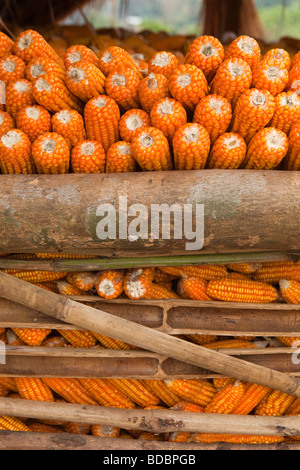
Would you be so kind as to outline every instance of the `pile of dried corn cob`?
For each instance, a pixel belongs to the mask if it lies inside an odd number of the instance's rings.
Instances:
[[[0,78],[5,88],[5,104],[1,104],[0,165],[2,173],[41,173],[45,174],[76,173],[105,173],[172,170],[227,169],[273,169],[296,170],[300,168],[299,150],[300,84],[299,53],[293,57],[284,49],[276,48],[263,53],[257,41],[249,36],[241,36],[225,47],[215,37],[201,36],[192,41],[184,56],[165,50],[138,58],[123,47],[113,45],[95,50],[82,44],[73,45],[58,51],[35,30],[25,30],[14,41],[0,32]]]

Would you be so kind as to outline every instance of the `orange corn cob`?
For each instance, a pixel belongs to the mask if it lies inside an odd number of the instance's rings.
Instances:
[[[169,51],[159,51],[154,54],[149,58],[148,63],[148,73],[161,74],[169,78],[171,74],[175,71],[180,64],[178,59],[175,54]]]
[[[154,127],[145,127],[147,128],[137,129],[131,143],[131,148],[132,154],[140,167],[144,171],[165,171],[174,169],[168,140],[162,131]]]
[[[294,56],[291,61],[291,68],[294,67],[294,66],[299,64],[300,60],[300,51],[298,51]]]
[[[296,398],[291,404],[285,412],[284,415],[289,416],[295,415],[299,415],[300,413],[300,399],[298,398]]]
[[[90,424],[82,423],[77,423],[69,422],[63,424],[63,431],[69,433],[74,434],[87,435],[91,433],[91,426]]]
[[[0,111],[0,136],[7,133],[10,130],[14,128],[15,128],[15,124],[14,120],[11,115],[7,112],[3,111]]]
[[[26,65],[24,61],[18,57],[14,55],[9,55],[0,59],[0,80],[3,81],[6,86],[9,81],[13,81],[25,78],[25,73]]]
[[[136,379],[108,379],[110,383],[116,387],[119,390],[133,402],[140,406],[144,407],[152,405],[159,405],[160,401],[159,397],[150,390],[147,387],[142,380]]]
[[[88,392],[81,384],[79,380],[75,378],[58,378],[46,377],[42,379],[45,384],[47,384],[50,389],[70,403],[76,404],[98,405],[98,403]]]
[[[52,330],[47,328],[12,328],[12,330],[17,336],[19,338],[25,343],[30,346],[40,346],[46,337],[50,334]]]
[[[240,415],[249,415],[258,405],[272,390],[268,387],[252,383],[248,383],[250,384],[245,384],[245,392],[243,396],[241,401],[237,403],[235,407],[232,409],[231,414]]]
[[[105,93],[105,89],[106,77],[97,66],[89,62],[81,61],[69,66],[66,71],[65,82],[66,86],[70,91],[72,93],[84,102],[86,102],[90,99],[94,97]]]
[[[74,65],[75,63],[80,62],[90,63],[98,67],[99,63],[99,59],[95,53],[92,49],[84,45],[80,44],[77,44],[70,46],[64,51],[64,55],[63,59],[66,70],[70,65]]]
[[[6,328],[5,336],[3,339],[4,343],[9,345],[16,346],[24,346],[26,343],[19,337],[18,337],[12,329],[8,328],[7,330]],[[26,329],[23,330],[26,331]]]
[[[63,66],[52,60],[46,57],[41,57],[35,56],[27,63],[25,72],[27,80],[33,81],[41,76],[50,74],[55,75],[58,79],[63,80],[65,79],[66,72]]]
[[[99,55],[99,60],[98,64],[100,69],[105,76],[107,76],[117,68],[121,66],[123,67],[130,68],[137,73],[140,79],[143,78],[138,66],[134,60],[128,52],[124,49],[118,46],[108,46],[101,51]]]
[[[153,106],[150,113],[151,125],[162,132],[171,144],[175,133],[178,128],[187,123],[187,114],[185,109],[181,103],[171,98],[163,98],[165,99],[158,100]]]
[[[214,335],[196,334],[187,334],[189,335],[185,335],[188,339],[200,345],[204,345],[217,340],[218,338],[218,336]]]
[[[0,57],[3,57],[12,53],[14,45],[14,41],[8,36],[4,33],[5,32],[0,31]]]
[[[160,74],[149,73],[149,75],[141,80],[138,85],[138,94],[140,103],[143,110],[149,114],[155,102],[159,100],[170,96],[169,87],[169,83],[168,79],[164,75]]]
[[[279,291],[281,296],[286,303],[291,304],[300,304],[300,282],[295,280],[280,279],[279,284]]]
[[[183,400],[181,400],[170,409],[177,410],[188,412],[203,412],[204,408],[200,406]],[[171,442],[189,442],[189,439],[192,433],[180,431],[174,431],[176,432],[171,432],[168,437],[168,441]]]
[[[67,340],[60,335],[57,334],[57,335],[50,336],[45,338],[41,344],[41,346],[46,347],[67,347],[68,345],[68,344]]]
[[[250,88],[252,81],[252,72],[250,66],[246,62],[239,58],[231,57],[233,58],[226,59],[219,67],[213,80],[212,85],[211,92],[222,96],[228,99],[233,109],[235,108],[238,100],[243,93]]]
[[[137,72],[129,67],[128,68],[124,68],[113,71],[107,76],[106,80],[105,89],[108,96],[114,99],[123,111],[124,112],[128,110],[136,108],[140,108],[140,103],[138,93],[138,85],[140,81],[140,78]]]
[[[69,172],[70,162],[70,150],[67,141],[59,134],[55,132],[46,132],[38,137],[32,144],[32,157],[34,161],[37,173],[44,174],[63,174]]]
[[[227,269],[225,265],[192,265],[190,266],[168,267],[161,267],[162,271],[167,273],[176,275],[179,277],[186,276],[202,278],[202,279],[209,280],[222,278],[227,276]]]
[[[120,435],[121,430],[119,427],[106,425],[99,425],[93,424],[91,427],[91,435],[100,437],[111,438],[118,438]]]
[[[169,380],[165,380],[166,385],[177,395],[182,399],[199,405],[205,407],[211,402],[217,391],[213,384],[207,380],[199,379],[173,379]]]
[[[245,389],[243,383],[237,380],[234,384],[230,384],[224,387],[215,394],[211,401],[204,409],[204,413],[209,413],[230,414],[237,404],[242,400],[245,393]]]
[[[25,270],[17,270],[5,269],[1,271],[14,276],[20,279],[22,279],[28,282],[44,282],[52,280],[56,280],[64,277],[69,273],[65,272],[43,271],[33,270],[35,271]]]
[[[70,343],[73,347],[80,348],[90,348],[96,345],[96,339],[92,334],[92,333],[87,330],[79,330],[61,329],[57,329],[58,333]]]
[[[99,342],[103,346],[108,349],[115,349],[113,350],[120,349],[124,349],[128,350],[137,349],[137,347],[117,339],[103,335],[99,333],[95,332],[91,332],[91,333]]]
[[[84,117],[86,128],[87,136],[89,140],[95,140],[102,144],[105,151],[107,151],[111,144],[116,143],[119,139],[119,130],[120,110],[115,100],[114,99],[104,95],[99,95],[101,96],[93,98],[86,103],[84,110]]]
[[[85,292],[92,290],[95,284],[95,282],[97,274],[93,272],[77,272],[68,274],[67,279],[68,283],[69,282],[77,288]]]
[[[147,379],[143,381],[147,387],[160,398],[161,401],[169,407],[173,406],[180,401],[180,398],[168,387],[167,386],[163,380]]]
[[[27,431],[31,432],[31,429],[24,423],[18,418],[14,417],[6,416],[0,416],[0,429],[11,431]]]
[[[208,94],[208,87],[206,77],[200,69],[194,65],[190,64],[182,64],[177,67],[169,77],[169,89],[172,97],[183,105],[187,111],[193,113],[197,104],[198,104],[200,100]]]
[[[150,126],[151,123],[149,114],[145,111],[141,109],[130,109],[124,113],[121,117],[119,123],[119,127],[121,141],[122,140],[130,143],[135,132],[139,128],[146,127]]]
[[[288,151],[289,145],[289,141],[287,135],[282,131],[273,127],[268,127],[258,131],[251,140],[248,146],[245,159],[241,167],[245,169],[266,170],[271,170],[277,167],[285,157]]]
[[[245,274],[233,271],[228,273],[227,278],[231,279],[242,280],[249,280],[251,279],[250,275]]]
[[[217,378],[213,378],[213,383],[216,388],[218,391],[228,385],[232,385],[235,383],[236,379],[231,377],[215,377]]]
[[[195,442],[208,444],[213,443],[220,442],[224,442],[232,444],[251,444],[255,445],[266,444],[273,444],[282,442],[286,439],[282,436],[275,436],[253,435],[232,434],[202,433],[192,434],[191,442]]]
[[[212,169],[238,169],[242,164],[246,156],[247,146],[245,141],[242,136],[238,133],[230,132],[226,132],[217,138],[217,139],[212,145],[207,164],[207,168]]]
[[[14,43],[13,53],[23,59],[27,63],[34,57],[46,57],[56,62],[61,65],[63,65],[63,62],[54,50],[43,37],[43,36],[36,31],[31,29],[26,30],[21,32],[17,37]]]
[[[54,113],[64,109],[72,110],[73,109],[82,114],[83,108],[83,102],[78,97],[71,93],[63,81],[53,74],[46,74],[30,82],[33,84],[33,96],[37,103],[46,108],[49,112]]]
[[[288,136],[289,140],[289,147],[288,152],[283,162],[283,169],[290,171],[298,171],[300,168],[300,123],[296,121],[292,126]]]
[[[82,140],[77,143],[71,150],[71,166],[73,173],[104,173],[105,169],[106,160],[106,156],[105,151],[101,143],[95,140]]]
[[[18,389],[16,384],[15,379],[14,377],[2,377],[1,375],[0,380],[0,385],[8,389],[13,392],[18,392]]]
[[[128,270],[125,275],[124,282],[124,291],[127,296],[131,299],[140,299],[145,297],[151,287],[155,272],[155,268],[134,268]]]
[[[288,73],[288,81],[286,87],[286,91],[293,91],[297,92],[300,88],[300,63],[296,63],[296,64],[292,66]]]
[[[17,128],[23,131],[28,137],[31,143],[32,143],[43,133],[51,131],[51,116],[47,109],[42,106],[38,105],[34,105],[30,106],[26,106],[20,109],[16,117],[16,124]]]
[[[258,269],[260,269],[262,265],[259,263],[229,263],[231,264],[227,264],[227,268],[237,272],[240,273],[247,274],[251,274],[255,273]]]
[[[197,38],[192,41],[188,48],[185,58],[185,63],[195,65],[202,70],[209,83],[211,81],[219,67],[223,61],[225,56],[224,48],[220,41],[216,37],[204,35]]]
[[[269,125],[276,128],[281,130],[287,134],[289,134],[292,126],[299,121],[300,117],[300,98],[297,93],[291,91],[279,93],[275,98],[275,112],[271,121]]]
[[[17,386],[19,395],[24,399],[30,400],[41,401],[47,401],[54,402],[54,397],[52,392],[48,386],[39,378],[33,377],[15,377],[15,382]]]
[[[0,384],[0,397],[4,397],[8,396],[10,392],[8,388],[5,387]]]
[[[159,284],[153,283],[152,282],[149,289],[146,294],[143,298],[146,299],[150,300],[161,299],[178,299],[180,298],[175,292],[164,286]]]
[[[209,281],[207,288],[207,294],[215,299],[230,302],[263,303],[268,303],[276,301],[278,297],[278,294],[276,288],[265,282],[261,282],[249,280],[249,281],[226,279],[219,280],[215,280]]]
[[[182,125],[175,131],[172,142],[173,146],[174,162],[174,166],[176,170],[197,170],[204,169],[206,164],[210,149],[211,144],[208,131],[202,125],[195,123],[187,123]]]
[[[72,254],[60,253],[36,253],[33,255],[40,259],[55,259],[59,258],[66,259],[87,259],[94,258],[94,256],[92,255]]]
[[[289,395],[285,393],[281,392],[275,389],[271,394],[264,398],[257,406],[254,411],[255,416],[280,416],[284,415],[287,410],[293,402],[295,400],[295,396]]]
[[[108,299],[114,299],[120,296],[124,289],[124,282],[125,276],[123,271],[113,270],[106,270],[99,274],[99,275],[96,279],[95,284],[95,288],[99,296]]]
[[[57,426],[43,423],[41,422],[34,422],[29,424],[28,425],[29,429],[33,432],[39,433],[43,432],[50,433],[60,433],[64,432],[64,430]]]
[[[115,143],[110,146],[107,152],[106,159],[106,173],[115,173],[132,172],[136,171],[137,167],[136,161],[132,155],[131,144],[125,141],[120,141]]]
[[[267,126],[268,123],[273,119],[275,110],[277,109],[276,104],[276,100],[270,92],[266,90],[259,90],[255,88],[245,91],[240,97],[235,108],[233,115],[233,122],[231,127],[231,131],[237,133],[244,138],[247,144],[248,144],[257,131]]]
[[[272,59],[263,61],[253,70],[252,79],[252,85],[254,88],[268,90],[271,94],[275,96],[280,93],[285,89],[288,84],[289,77],[289,73],[283,64],[277,63],[279,62],[273,63]]]
[[[207,286],[207,282],[203,279],[199,278],[188,277],[186,278],[181,278],[178,282],[179,284],[178,289],[184,293],[182,294],[193,300],[208,301],[213,300],[207,294],[206,290]]]
[[[209,349],[224,349],[239,348],[237,349],[244,348],[255,348],[256,344],[248,340],[244,339],[235,338],[233,339],[222,339],[224,340],[218,339],[219,340],[203,345]]]
[[[292,63],[291,58],[289,52],[284,49],[280,48],[274,48],[269,50],[263,55],[262,60],[263,61],[267,61],[270,63],[279,63],[283,65],[289,71],[291,67]],[[297,60],[296,58],[295,62],[295,64]]]
[[[166,440],[165,435],[164,433],[154,433],[146,431],[142,431],[137,437],[137,439],[147,440],[154,441],[164,441]]]
[[[253,38],[249,36],[245,35],[241,35],[230,43],[226,50],[225,55],[225,59],[229,58],[234,57],[240,58],[248,63],[248,64],[252,70],[258,66],[260,62],[261,58],[261,52],[259,43]]]
[[[33,86],[31,82],[26,79],[19,79],[17,80],[11,81],[7,84],[6,88],[5,101],[6,110],[15,120],[19,110],[24,106],[36,104],[35,98],[33,94]]]
[[[161,284],[165,282],[171,282],[176,279],[176,277],[164,272],[159,268],[155,268],[154,273],[153,281],[158,283]]]
[[[228,130],[232,117],[232,108],[230,103],[225,97],[218,95],[210,94],[200,100],[195,109],[193,117],[193,122],[200,124],[206,128],[209,134],[212,145],[216,140],[217,138]]]
[[[295,347],[295,345],[298,346],[300,341],[300,337],[277,337],[277,338],[280,342],[281,343],[285,346],[290,347]]]
[[[75,146],[79,142],[86,140],[86,134],[84,122],[82,115],[75,110],[61,110],[53,115],[51,120],[52,130],[54,132],[61,135],[66,141],[70,149]]]
[[[253,279],[257,281],[261,281],[271,283],[278,283],[282,279],[292,279],[300,281],[300,264],[292,261],[276,261],[274,262],[267,262],[263,263],[261,267],[253,274]]]
[[[3,174],[32,174],[35,172],[32,157],[30,140],[24,132],[18,129],[12,129],[0,136],[0,167]]]
[[[79,380],[82,385],[101,406],[131,409],[135,408],[135,403],[131,400],[108,380],[107,379],[93,378],[80,378]]]

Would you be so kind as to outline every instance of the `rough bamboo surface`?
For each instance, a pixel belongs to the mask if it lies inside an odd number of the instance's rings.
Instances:
[[[135,174],[57,175],[53,178],[47,175],[2,175],[0,193],[0,252],[8,253],[25,252],[69,252],[98,255],[108,257],[143,256],[202,253],[220,253],[262,251],[296,251],[300,249],[300,226],[298,222],[300,209],[300,177],[299,172],[231,170],[227,172],[219,170],[182,171],[179,179],[174,177],[174,172],[141,172],[137,178]],[[187,248],[187,243],[196,240],[187,240],[183,229],[182,238],[176,239],[173,235],[174,225],[171,214],[170,238],[165,238],[162,233],[158,238],[151,238],[150,228],[144,239],[128,236],[127,229],[130,223],[138,217],[150,222],[154,204],[166,204],[171,210],[174,203],[184,213],[184,205],[191,205],[193,228],[204,232],[203,246]],[[101,240],[96,228],[105,215],[98,209],[101,204],[111,204],[115,209],[117,228],[116,238]],[[120,207],[120,201],[127,204],[128,213],[127,226],[125,221],[125,233],[119,234],[119,216],[127,213]],[[197,227],[196,208],[204,209],[204,217],[199,216]],[[138,213],[139,207],[133,204],[143,204],[142,215]],[[166,225],[161,223],[160,228]]]

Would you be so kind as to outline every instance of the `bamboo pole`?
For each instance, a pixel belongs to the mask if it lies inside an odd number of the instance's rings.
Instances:
[[[37,310],[71,324],[127,342],[144,349],[146,345],[149,350],[169,357],[238,379],[244,380],[273,388],[288,394],[300,397],[300,380],[283,373],[238,359],[185,341],[161,332],[110,314],[104,311],[76,302],[65,297],[51,292],[4,273],[0,273],[0,296]]]

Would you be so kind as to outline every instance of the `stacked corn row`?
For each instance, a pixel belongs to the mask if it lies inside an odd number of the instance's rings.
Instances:
[[[4,34],[0,33],[0,79],[5,90],[5,103],[1,103],[0,167],[3,174],[26,173],[50,174],[73,173],[104,173],[179,170],[223,169],[274,169],[299,170],[299,135],[300,99],[298,95],[300,71],[297,56],[293,59],[285,49],[273,49],[263,54],[257,41],[247,36],[241,36],[225,47],[215,37],[201,36],[193,40],[182,57],[168,50],[157,51],[141,60],[123,47],[112,45],[95,50],[83,44],[72,45],[60,53],[35,30],[25,30],[13,41]]]

